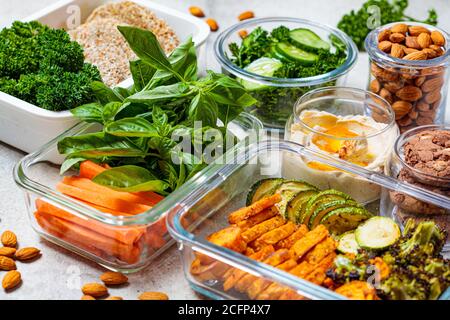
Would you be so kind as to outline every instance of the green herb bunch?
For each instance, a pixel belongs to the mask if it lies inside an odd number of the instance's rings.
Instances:
[[[4,92],[48,110],[57,111],[70,109],[84,103],[92,101],[94,97],[90,85],[93,80],[101,80],[98,68],[84,62],[83,50],[79,44],[71,40],[68,34],[63,29],[52,29],[36,21],[31,22],[14,22],[10,28],[4,28],[0,33],[0,91]]]
[[[421,22],[433,25],[437,25],[437,12],[433,9],[428,10],[428,18],[423,21],[421,21],[406,15],[405,12],[408,6],[408,0],[367,0],[358,11],[352,11],[342,17],[338,24],[338,28],[348,34],[353,40],[360,50],[364,50],[364,42],[366,37],[371,31],[368,26],[368,23],[372,18],[377,19],[375,12],[370,12],[369,8],[376,5],[379,9],[379,25],[383,25],[394,22],[403,21],[412,21]]]
[[[94,181],[117,190],[128,191],[154,191],[164,195],[173,191],[206,166],[203,155],[204,147],[212,143],[219,144],[223,143],[227,125],[247,107],[256,102],[238,82],[224,75],[209,71],[205,77],[197,77],[197,59],[194,44],[190,38],[166,57],[153,33],[136,28],[123,26],[118,28],[139,59],[129,63],[134,81],[134,86],[128,89],[118,87],[112,89],[99,82],[94,82],[92,86],[97,102],[82,105],[72,110],[73,114],[81,120],[102,124],[101,131],[65,138],[58,143],[58,151],[67,157],[60,170],[64,171],[86,159],[109,164],[114,167],[95,177]],[[190,153],[177,147],[176,137],[187,137],[192,148]],[[223,141],[204,138],[209,128],[221,133]],[[201,152],[193,152],[199,147]],[[195,125],[201,121],[201,127]]]

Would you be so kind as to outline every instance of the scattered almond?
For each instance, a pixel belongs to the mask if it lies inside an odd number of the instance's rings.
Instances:
[[[16,249],[15,248],[7,247],[0,247],[0,256],[4,256],[12,258],[14,255],[16,251]]]
[[[390,52],[392,46],[392,42],[388,41],[383,41],[378,44],[378,48],[382,51],[388,53]]]
[[[96,300],[95,298],[89,295],[83,295],[81,298],[81,300]]]
[[[169,298],[165,293],[159,292],[143,292],[143,293],[139,295],[138,299],[141,300],[169,300]]]
[[[445,45],[445,39],[441,32],[437,31],[432,31],[431,34],[431,39],[434,45],[441,47]]]
[[[412,104],[409,102],[400,100],[395,102],[392,105],[392,107],[395,113],[395,117],[397,120],[403,118],[412,108]]]
[[[248,36],[248,32],[247,31],[243,29],[242,31],[241,29],[238,33],[241,38],[242,39],[246,38]]]
[[[2,233],[1,240],[2,244],[6,247],[10,247],[15,248],[17,245],[17,238],[15,234],[11,231],[10,232],[9,230]]]
[[[189,11],[193,16],[201,18],[201,17],[205,17],[205,15],[203,11],[200,7],[195,6],[191,6],[190,8],[189,6]]]
[[[36,248],[32,247],[26,247],[19,250],[15,253],[15,258],[20,261],[23,261],[30,260],[36,257],[40,254],[40,250]]]
[[[120,285],[126,283],[128,280],[128,278],[124,275],[122,273],[109,271],[104,273],[100,276],[100,280],[106,285]]]
[[[108,290],[104,285],[97,283],[89,283],[84,285],[83,284],[82,290],[83,294],[88,295],[89,295],[96,298],[101,297],[102,297],[108,294]]]
[[[254,18],[254,12],[250,11],[244,11],[246,12],[242,12],[238,17],[238,20],[241,21],[249,19]]]
[[[123,298],[119,296],[111,296],[105,299],[106,300],[123,300]]]
[[[403,59],[408,60],[426,60],[427,58],[427,54],[425,52],[421,51],[416,51],[418,52],[413,52],[403,57]]]
[[[393,33],[397,33],[406,34],[408,30],[408,26],[406,24],[402,23],[398,23],[391,27],[391,32]]]
[[[3,278],[2,282],[2,286],[5,290],[9,290],[15,287],[20,284],[21,280],[21,273],[15,270],[10,270],[12,271],[7,272]]]
[[[403,58],[404,54],[403,46],[399,44],[395,43],[393,43],[391,49],[391,56],[395,57],[396,58]]]
[[[8,271],[12,270],[16,270],[16,265],[14,260],[8,257],[4,256],[0,256],[0,270]]]
[[[390,41],[394,43],[403,43],[401,42],[405,41],[405,35],[404,35],[400,33],[392,33],[389,38]]]
[[[420,26],[409,26],[408,29],[409,34],[412,36],[418,36],[422,33],[430,33],[430,32],[427,28]]]
[[[396,96],[400,99],[406,101],[413,102],[419,100],[422,96],[422,92],[418,87],[414,86],[405,86],[396,92]]]
[[[207,21],[206,22],[209,26],[211,31],[215,32],[216,31],[220,28],[219,27],[216,21],[217,20],[211,19],[213,18],[209,18],[205,20]]]
[[[429,34],[427,33],[422,33],[417,37],[417,41],[419,45],[422,49],[428,48],[431,44],[431,38]]]

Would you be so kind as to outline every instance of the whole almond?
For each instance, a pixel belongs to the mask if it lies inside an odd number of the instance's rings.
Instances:
[[[400,33],[392,33],[389,38],[390,41],[394,43],[403,43],[401,42],[405,41],[405,35],[404,35]]]
[[[404,86],[404,85],[403,81],[394,81],[392,82],[388,82],[384,84],[384,89],[388,90],[389,92],[394,93],[396,92]]]
[[[207,18],[209,19],[206,19],[206,23],[209,25],[210,29],[210,30],[214,32],[218,30],[219,28],[217,21],[211,18]]]
[[[11,247],[15,248],[17,245],[17,238],[15,234],[11,231],[8,230],[2,233],[1,240],[2,244],[6,247]]]
[[[430,104],[432,104],[441,99],[441,94],[440,89],[436,89],[438,90],[435,90],[426,94],[424,98],[424,102]]]
[[[15,248],[5,247],[0,247],[0,256],[4,256],[12,258],[14,255],[16,251],[16,249]]]
[[[243,29],[239,31],[238,34],[239,35],[241,39],[245,39],[248,35],[248,32],[245,30]]]
[[[389,29],[385,29],[381,31],[380,31],[378,35],[378,42],[383,42],[381,41],[389,40],[389,36],[391,35],[391,31]]]
[[[409,126],[411,123],[412,125],[413,120],[409,117],[408,116],[404,116],[403,118],[397,120],[397,124],[402,127]]]
[[[434,50],[430,48],[426,48],[422,50],[423,52],[427,54],[427,59],[433,59],[437,57],[438,55],[438,53]]]
[[[417,37],[417,41],[421,48],[423,49],[428,48],[431,44],[431,38],[429,34],[427,33],[422,33]]]
[[[36,257],[40,254],[40,250],[36,248],[32,247],[26,247],[21,249],[16,252],[15,257],[17,260],[22,261],[30,260]]]
[[[193,16],[200,17],[205,17],[205,15],[203,11],[200,7],[196,6],[191,6],[190,8],[189,6],[189,11]]]
[[[108,294],[108,290],[104,285],[97,283],[88,283],[84,285],[83,284],[82,290],[83,294],[88,295],[89,295],[96,298],[101,297],[102,297]]]
[[[418,87],[422,86],[425,81],[426,81],[426,77],[424,76],[421,76],[417,77],[414,81],[414,85]]]
[[[380,96],[390,103],[394,102],[393,101],[392,95],[389,91],[384,88],[382,88],[379,93]]]
[[[441,77],[435,77],[437,78],[432,78],[428,80],[425,81],[421,87],[422,91],[427,93],[441,88],[444,82],[444,79]]]
[[[169,300],[169,298],[165,293],[159,292],[143,292],[143,293],[139,295],[138,299],[141,300]]]
[[[415,86],[405,86],[396,92],[396,96],[400,99],[406,101],[413,102],[418,100],[422,97],[422,93],[421,89]]]
[[[240,21],[246,20],[249,19],[254,18],[254,12],[252,11],[246,11],[239,14],[238,19]]]
[[[421,75],[426,76],[441,76],[444,74],[445,70],[443,67],[428,67],[430,68],[425,68],[421,70]]]
[[[411,36],[407,36],[405,39],[405,43],[406,47],[415,49],[419,49],[421,48],[418,42],[418,38],[416,37]]]
[[[408,30],[408,26],[406,24],[402,23],[398,23],[391,27],[391,32],[394,33],[400,33],[405,35],[406,34]]]
[[[414,108],[408,113],[408,117],[413,120],[417,119],[419,114],[418,111],[414,110]]]
[[[427,58],[427,54],[422,51],[416,51],[418,52],[413,52],[403,57],[403,59],[408,60],[426,60]]]
[[[440,56],[444,54],[444,50],[439,46],[433,44],[432,46],[431,44],[429,48],[435,51],[436,52],[437,56]]]
[[[96,300],[93,296],[87,295],[83,295],[81,298],[81,300]]]
[[[9,290],[15,287],[20,284],[21,280],[21,273],[15,270],[10,270],[12,271],[7,272],[3,278],[2,282],[2,286],[5,290]]]
[[[421,116],[419,113],[419,117],[416,120],[417,125],[421,126],[424,125],[429,125],[434,123],[432,122],[434,122],[432,118]]]
[[[401,100],[394,102],[392,105],[392,107],[395,113],[395,117],[397,120],[403,118],[412,108],[413,107],[411,103],[406,101],[402,101]]]
[[[441,47],[445,45],[445,38],[442,34],[441,32],[435,30],[431,32],[431,39],[434,45]]]
[[[411,53],[418,52],[419,50],[417,49],[405,47],[403,47],[404,53],[407,55]]]
[[[13,270],[17,270],[16,265],[14,260],[8,257],[4,256],[0,256],[0,270],[8,271]]]
[[[430,109],[430,105],[422,101],[419,101],[416,105],[417,110],[422,111],[422,112],[425,111],[429,111]]]
[[[370,84],[370,88],[371,92],[378,93],[380,91],[381,87],[380,83],[377,79],[373,79],[375,80],[372,80]]]
[[[403,57],[405,53],[404,54],[403,46],[399,44],[395,43],[391,45],[391,53],[390,51],[391,56],[392,56],[396,58],[401,58]]]
[[[388,70],[381,68],[374,63],[372,63],[371,66],[371,71],[374,76],[378,79],[384,81],[393,81],[397,80],[399,75],[398,74],[397,72]]]
[[[128,280],[128,278],[124,275],[122,273],[109,271],[104,273],[100,276],[100,280],[106,285],[120,285],[126,283]]]
[[[123,298],[119,296],[111,296],[105,299],[106,300],[123,300]]]
[[[388,41],[383,41],[378,44],[378,48],[382,51],[388,53],[390,52],[392,46],[392,42]]]
[[[430,31],[426,28],[421,26],[409,26],[408,29],[409,35],[414,36],[418,36],[422,33],[428,33],[429,35]]]

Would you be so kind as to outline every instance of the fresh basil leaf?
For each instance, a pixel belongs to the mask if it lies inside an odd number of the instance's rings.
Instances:
[[[169,160],[171,159],[171,153],[172,149],[176,146],[176,142],[171,139],[172,138],[164,137],[151,137],[149,141],[148,145],[150,149],[155,151],[159,154],[162,159]]]
[[[60,168],[60,173],[61,175],[65,173],[65,172],[69,170],[74,166],[83,161],[86,160],[85,158],[77,157],[73,158],[67,158],[62,164]]]
[[[102,123],[102,119],[103,107],[98,103],[88,103],[90,104],[85,104],[70,110],[73,115],[77,118],[82,121],[85,121],[91,123],[95,122]]]
[[[91,84],[91,88],[95,96],[100,103],[104,105],[105,104],[116,101],[121,102],[123,99],[123,97],[107,86],[102,82],[98,81],[93,81]]]
[[[154,125],[153,125],[148,121],[143,118],[124,118],[108,124],[104,127],[105,132],[111,135],[122,137],[154,137],[158,136],[158,132]]]
[[[139,59],[140,60],[130,61],[130,69],[134,83],[135,89],[136,91],[140,91],[147,85],[154,75],[156,71],[156,69],[149,64]]]
[[[130,165],[126,165],[106,170],[94,177],[93,182],[110,188],[115,190],[127,192],[132,192],[151,191],[159,193],[164,193],[168,186],[165,182],[158,179],[148,170],[139,166]]]
[[[120,112],[127,107],[128,107],[129,103],[115,102],[110,102],[104,106],[102,115],[103,123],[105,124],[109,122],[114,121],[116,115]]]
[[[175,190],[177,187],[179,179],[179,176],[177,171],[173,165],[169,162],[163,160],[158,162],[159,168],[161,172],[164,177],[164,179],[168,184],[171,190]]]
[[[131,95],[131,91],[126,88],[120,87],[117,87],[113,88],[114,93],[115,91],[116,96],[120,96],[121,98],[121,100],[123,100],[129,96]]]
[[[189,118],[194,121],[200,121],[203,127],[207,126],[214,127],[217,125],[218,113],[218,108],[217,104],[214,100],[209,94],[205,93],[198,93],[194,98],[191,103],[189,107]]]
[[[150,31],[128,26],[118,26],[118,29],[124,37],[135,54],[142,60],[157,69],[169,72],[177,76],[181,80],[181,76],[176,72],[175,72],[161,47],[155,35]]]
[[[143,91],[133,94],[125,100],[129,102],[150,103],[161,103],[168,100],[172,99],[181,98],[187,96],[191,93],[189,85],[185,83],[175,83],[175,84],[164,86],[160,86],[148,91]]]
[[[106,134],[102,132],[93,133],[70,137],[66,137],[58,142],[58,149],[59,153],[72,157],[82,157],[94,159],[100,159],[108,156],[119,157],[143,157],[146,153],[137,146],[128,140]]]

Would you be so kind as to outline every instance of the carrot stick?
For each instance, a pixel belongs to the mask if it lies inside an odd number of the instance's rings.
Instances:
[[[36,207],[38,211],[64,220],[96,232],[112,239],[131,246],[133,243],[137,243],[144,234],[145,231],[143,227],[118,227],[110,226],[94,220],[83,219],[66,211],[38,198],[36,201]]]
[[[107,169],[98,164],[94,163],[93,161],[88,160],[84,161],[80,164],[79,174],[81,178],[82,177],[89,179],[93,179],[94,177]]]
[[[111,209],[97,205],[81,200],[77,200],[102,212],[111,214],[115,216],[133,216],[133,214],[132,214],[121,212]]]
[[[121,212],[132,214],[139,214],[151,209],[151,206],[145,205],[124,200],[123,198],[117,198],[112,192],[104,193],[106,192],[99,193],[95,193],[91,191],[68,185],[64,183],[60,182],[56,187],[58,191],[71,197],[95,204],[103,207],[108,208]]]
[[[247,207],[242,208],[230,214],[228,219],[230,224],[235,224],[251,217],[257,214],[279,202],[281,198],[280,194],[275,194],[264,198],[258,201]]]
[[[74,242],[81,244],[88,248],[93,245],[97,248],[112,256],[115,256],[121,260],[131,264],[137,262],[141,252],[140,248],[135,245],[127,245],[104,236],[98,233],[75,224],[40,211],[41,218],[43,218],[62,234],[62,240],[65,240],[69,242]]]

